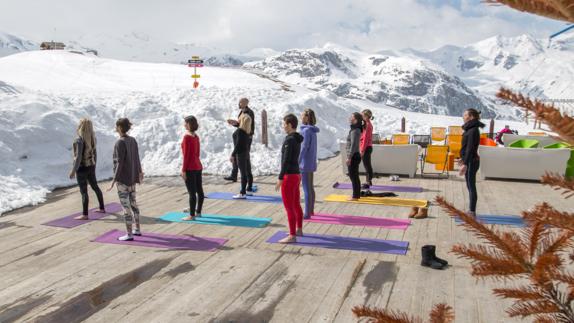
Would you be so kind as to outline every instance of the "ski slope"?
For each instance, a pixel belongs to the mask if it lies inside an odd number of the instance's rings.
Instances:
[[[257,128],[252,153],[253,170],[256,175],[278,173],[280,149],[283,137],[281,125],[282,117],[287,113],[299,114],[308,106],[316,111],[321,132],[319,136],[319,158],[333,156],[338,150],[338,140],[346,138],[349,113],[368,108],[374,110],[374,131],[386,136],[399,131],[401,117],[406,117],[408,133],[428,133],[431,125],[461,125],[461,118],[405,112],[363,100],[344,99],[325,91],[315,91],[292,85],[288,91],[281,84],[243,70],[208,67],[200,69],[200,88],[192,89],[191,69],[184,65],[127,62],[82,55],[63,51],[30,51],[0,58],[0,214],[19,207],[42,202],[49,191],[57,187],[74,185],[75,181],[67,178],[72,162],[71,148],[79,118],[90,117],[94,123],[98,144],[98,179],[111,178],[113,145],[117,136],[114,132],[115,121],[121,117],[128,117],[134,125],[131,134],[138,140],[145,176],[173,176],[178,174],[181,166],[180,140],[184,133],[183,116],[197,115],[200,125],[198,133],[201,139],[204,173],[225,174],[230,171],[229,156],[232,150],[232,128],[224,121],[237,116],[239,98],[248,97],[256,115]],[[269,149],[260,144],[260,113],[264,109],[268,110],[269,126]],[[524,124],[507,122],[514,128],[524,131],[528,129]],[[497,129],[504,125],[498,122]]]

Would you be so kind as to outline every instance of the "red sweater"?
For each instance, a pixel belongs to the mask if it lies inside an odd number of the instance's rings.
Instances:
[[[182,144],[181,144],[183,155],[183,164],[182,171],[191,171],[202,170],[202,165],[200,159],[200,144],[198,135],[194,136],[187,134],[183,138]]]
[[[365,152],[367,148],[372,146],[373,127],[370,121],[366,121],[366,126],[361,135],[360,144],[360,152],[363,153]]]

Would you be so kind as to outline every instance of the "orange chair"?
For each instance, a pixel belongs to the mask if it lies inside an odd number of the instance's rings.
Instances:
[[[548,134],[544,132],[528,132],[528,135],[531,136],[545,136]]]
[[[460,158],[460,152],[462,145],[462,135],[454,135],[449,134],[447,137],[446,141],[450,152],[453,153],[455,158]]]
[[[462,126],[449,126],[448,129],[448,134],[451,135],[462,135],[463,133],[463,131]]]
[[[446,138],[446,130],[448,130],[444,127],[431,127],[431,140],[434,141],[444,141]]]
[[[435,175],[440,177],[446,173],[446,177],[448,178],[448,164],[449,150],[449,146],[445,145],[428,145],[425,156],[421,160],[421,176],[423,177],[426,175]],[[426,163],[433,164],[439,166],[442,171],[441,173],[425,173],[424,169]]]
[[[480,145],[486,146],[490,146],[495,147],[497,146],[496,142],[492,139],[488,138],[480,138]]]
[[[392,137],[392,144],[395,145],[406,145],[410,143],[410,135],[408,134],[393,134]]]

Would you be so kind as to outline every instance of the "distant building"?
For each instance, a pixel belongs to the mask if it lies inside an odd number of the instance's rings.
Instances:
[[[64,43],[51,41],[52,42],[42,42],[40,48],[43,50],[62,50],[66,47]]]

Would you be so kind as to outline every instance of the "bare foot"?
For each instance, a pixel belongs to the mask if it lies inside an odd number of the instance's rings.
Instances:
[[[303,233],[302,228],[298,228],[296,231],[296,236],[303,236]]]
[[[196,218],[193,216],[187,216],[185,217],[184,217],[180,220],[187,221],[192,221]]]
[[[291,243],[295,243],[296,241],[296,236],[292,236],[290,235],[278,241],[278,243],[285,244]]]
[[[358,198],[349,197],[348,199],[347,197],[347,201],[357,201],[360,199]]]
[[[105,209],[100,209],[94,212],[101,213],[106,213]]]
[[[78,216],[73,219],[80,220],[87,220],[89,219],[87,215],[80,215],[82,216]]]

